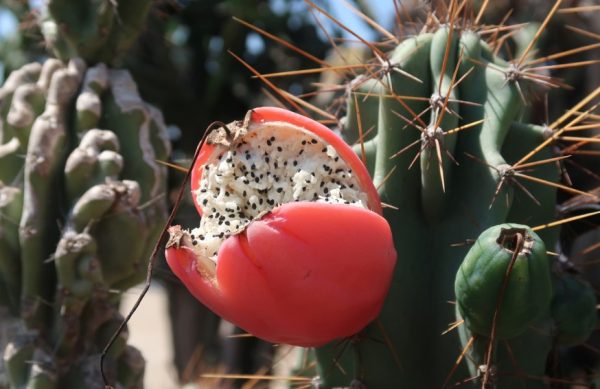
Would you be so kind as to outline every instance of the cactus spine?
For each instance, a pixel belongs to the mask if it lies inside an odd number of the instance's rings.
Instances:
[[[523,66],[519,58],[509,61],[498,55],[480,33],[480,27],[448,17],[444,20],[429,23],[419,34],[405,39],[387,54],[387,66],[373,67],[350,82],[346,96],[347,115],[341,122],[350,142],[355,142],[363,128],[376,126],[376,136],[355,147],[357,154],[366,153],[366,160],[383,202],[394,206],[384,211],[392,227],[399,256],[391,289],[380,317],[356,338],[315,350],[320,384],[325,388],[362,384],[370,388],[403,387],[441,387],[466,380],[502,388],[523,387],[545,387],[552,372],[546,371],[546,361],[557,340],[584,342],[597,319],[585,284],[564,280],[567,275],[555,271],[553,283],[560,284],[551,310],[548,268],[532,277],[532,283],[541,282],[547,292],[533,322],[519,323],[521,332],[509,334],[508,338],[472,329],[453,305],[455,276],[469,249],[469,241],[488,228],[506,223],[519,223],[534,227],[554,220],[559,171],[553,163],[534,164],[556,156],[546,140],[556,129],[522,122],[531,93],[539,86],[524,77]],[[542,229],[539,234],[549,251],[557,245],[557,229]],[[560,313],[584,310],[585,324],[558,320]],[[525,162],[536,167],[526,173],[539,183],[520,179]],[[480,312],[476,306],[462,306],[484,316],[496,311]],[[490,282],[481,289],[497,294]],[[516,315],[506,314],[505,319],[520,321]],[[452,323],[458,328],[441,335]],[[531,33],[525,45],[536,42]],[[536,153],[525,158],[534,149]]]

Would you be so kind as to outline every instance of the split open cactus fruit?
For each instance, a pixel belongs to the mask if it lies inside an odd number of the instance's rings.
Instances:
[[[365,167],[352,150],[334,133],[317,122],[297,114],[277,108],[258,108],[249,112],[244,121],[231,123],[208,136],[192,169],[192,191],[195,204],[202,218],[198,228],[187,231],[178,226],[171,227],[166,253],[168,264],[193,295],[218,314],[256,336],[273,342],[315,347],[357,333],[378,315],[389,287],[396,260],[396,254],[389,225],[381,215],[381,203]]]

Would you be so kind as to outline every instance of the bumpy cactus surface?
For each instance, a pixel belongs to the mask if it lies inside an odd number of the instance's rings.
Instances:
[[[145,20],[152,4],[150,0],[107,1],[101,0],[87,0],[83,1],[63,0],[48,0],[42,9],[40,26],[47,45],[51,48],[57,57],[64,60],[75,57],[79,57],[90,63],[103,62],[111,65],[119,60],[138,36],[144,26]]]
[[[55,59],[48,59],[42,64],[32,63],[12,73],[0,90],[0,292],[4,320],[13,320],[12,333],[3,335],[4,366],[0,386],[44,388],[100,386],[99,354],[122,319],[118,311],[119,293],[143,280],[148,252],[161,229],[166,215],[166,169],[155,161],[167,159],[169,147],[162,116],[157,109],[143,102],[129,73],[123,70],[112,70],[101,64],[88,68],[82,60],[72,60],[67,64]],[[108,355],[109,375],[123,387],[141,387],[145,361],[137,350],[127,345],[127,334],[123,333]]]

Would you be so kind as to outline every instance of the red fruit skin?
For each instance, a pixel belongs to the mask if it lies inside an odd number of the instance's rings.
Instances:
[[[355,206],[305,202],[283,204],[258,221],[253,221],[243,233],[228,238],[221,247],[216,268],[216,284],[209,281],[196,270],[195,258],[190,249],[170,247],[166,252],[167,263],[195,297],[220,316],[260,338],[273,342],[309,347],[322,345],[332,340],[356,334],[378,315],[388,290],[396,260],[391,231],[386,220],[376,213]]]
[[[259,108],[252,111],[251,122],[284,121],[311,131],[333,146],[341,157],[351,166],[363,190],[368,194],[370,210],[351,205],[310,202],[297,202],[281,205],[259,220],[252,221],[243,233],[227,238],[219,250],[216,270],[199,268],[196,257],[190,248],[176,244],[168,245],[166,259],[172,270],[194,296],[218,315],[258,337],[274,343],[283,343],[308,347],[319,346],[336,339],[352,336],[360,331],[379,314],[388,291],[397,257],[389,225],[381,215],[381,205],[376,191],[365,167],[350,148],[337,135],[315,121],[279,108]],[[199,183],[202,167],[214,152],[214,146],[204,145],[192,174],[192,190]]]

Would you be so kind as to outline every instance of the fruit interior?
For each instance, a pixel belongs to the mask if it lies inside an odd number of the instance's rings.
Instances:
[[[343,204],[368,208],[367,194],[363,192],[351,167],[339,156],[334,148],[316,135],[302,128],[283,122],[251,123],[246,133],[239,137],[228,147],[219,145],[203,167],[200,182],[193,194],[202,210],[202,218],[199,227],[192,230],[190,234],[192,246],[198,255],[216,261],[220,245],[230,236],[243,231],[252,220],[258,219],[274,208],[285,203],[304,201]]]
[[[519,255],[530,254],[534,244],[534,240],[525,228],[515,228],[505,229],[503,228],[500,235],[497,240],[497,243],[504,249],[513,254],[517,247],[519,240],[519,236],[522,241],[519,250]]]

